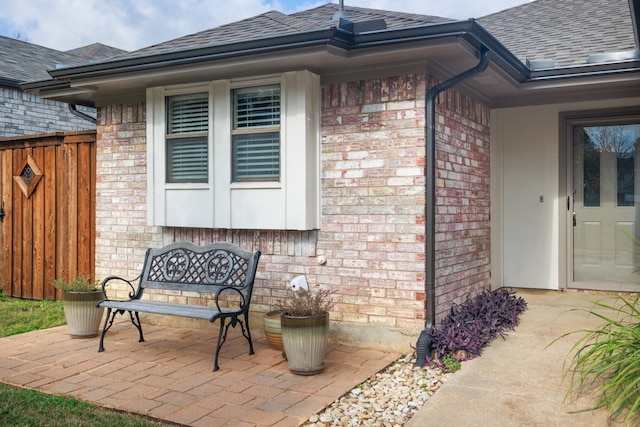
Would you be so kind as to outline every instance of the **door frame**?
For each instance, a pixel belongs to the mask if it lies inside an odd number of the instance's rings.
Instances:
[[[559,116],[559,201],[559,222],[560,228],[559,255],[566,259],[559,262],[559,284],[561,289],[589,289],[609,291],[619,290],[623,291],[628,289],[620,289],[614,284],[580,282],[579,287],[573,280],[573,219],[573,127],[577,125],[588,126],[602,126],[640,123],[640,107],[625,107],[619,108],[565,112]]]

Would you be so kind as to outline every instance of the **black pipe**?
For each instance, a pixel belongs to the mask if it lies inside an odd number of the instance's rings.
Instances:
[[[487,68],[490,58],[490,51],[484,45],[481,50],[481,56],[480,61],[476,66],[437,85],[427,91],[425,99],[426,117],[425,135],[426,147],[426,179],[425,186],[426,196],[425,203],[426,213],[425,250],[426,254],[425,263],[425,284],[426,298],[425,329],[421,333],[416,345],[416,366],[424,366],[431,346],[431,332],[436,322],[435,315],[435,212],[436,201],[435,194],[436,167],[435,156],[436,152],[435,131],[435,123],[436,117],[435,104],[437,96],[442,92],[469,78],[481,73]]]

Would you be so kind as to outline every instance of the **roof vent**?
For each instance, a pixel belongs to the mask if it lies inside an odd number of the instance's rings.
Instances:
[[[526,61],[526,65],[529,69],[534,71],[537,70],[547,69],[551,69],[555,68],[555,66],[553,60],[547,59],[537,59],[531,60],[527,59]]]
[[[387,27],[385,19],[378,19],[361,22],[352,22],[346,19],[341,18],[339,21],[338,28],[353,34],[357,34],[361,33],[381,30],[385,30]]]
[[[640,59],[640,50],[634,50],[614,52],[595,54],[588,55],[587,64],[592,64],[612,62],[618,62],[628,60],[636,60]]]

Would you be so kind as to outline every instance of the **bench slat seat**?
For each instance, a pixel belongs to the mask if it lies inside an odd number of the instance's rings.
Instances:
[[[198,319],[205,319],[211,322],[220,321],[220,326],[214,360],[214,371],[219,370],[218,359],[219,351],[226,338],[230,326],[235,327],[240,324],[242,334],[249,341],[249,354],[254,354],[249,325],[249,308],[260,251],[250,252],[230,243],[222,242],[201,246],[188,242],[177,242],[158,249],[148,249],[145,256],[142,272],[136,279],[129,280],[116,276],[110,276],[104,279],[101,286],[106,296],[107,287],[118,282],[127,284],[130,289],[129,300],[116,300],[106,299],[97,303],[97,307],[105,307],[107,311],[98,351],[104,351],[104,339],[106,332],[110,329],[117,314],[129,313],[130,320],[139,331],[139,342],[145,342],[139,317],[139,312],[163,315],[170,315]],[[206,294],[210,295],[210,302],[208,306],[171,302],[165,302],[142,299],[145,289]]]
[[[137,301],[105,301],[100,305],[103,307],[108,307],[119,310],[145,312],[154,314],[171,315],[190,318],[208,320],[213,322],[220,313],[215,307],[200,306],[194,305],[180,305],[172,303],[157,302],[145,300]],[[231,313],[234,309],[227,309],[223,308],[222,313]]]

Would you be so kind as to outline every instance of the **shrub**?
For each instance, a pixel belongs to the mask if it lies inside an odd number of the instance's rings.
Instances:
[[[612,301],[598,300],[591,309],[576,309],[600,318],[604,323],[595,329],[584,329],[567,333],[554,341],[569,335],[580,333],[584,335],[573,345],[571,352],[575,351],[569,366],[565,368],[565,375],[571,374],[571,385],[564,399],[573,394],[598,389],[596,404],[587,410],[606,408],[609,412],[611,419],[616,420],[622,418],[624,422],[639,426],[640,420],[640,313],[638,306],[640,296],[628,297],[618,295]],[[612,315],[605,315],[603,309],[608,310]]]
[[[436,360],[442,360],[447,357],[453,357],[458,360],[473,358],[480,354],[482,347],[498,335],[503,336],[507,329],[514,329],[518,322],[519,314],[526,309],[526,303],[523,298],[515,297],[515,293],[505,288],[501,288],[494,291],[485,290],[473,298],[468,300],[462,304],[453,306],[450,312],[431,333],[431,347],[435,354]]]
[[[56,279],[52,281],[53,286],[65,292],[86,292],[95,291],[99,289],[100,283],[98,280],[92,281],[88,278],[82,276],[78,276],[71,280],[60,279]]]

